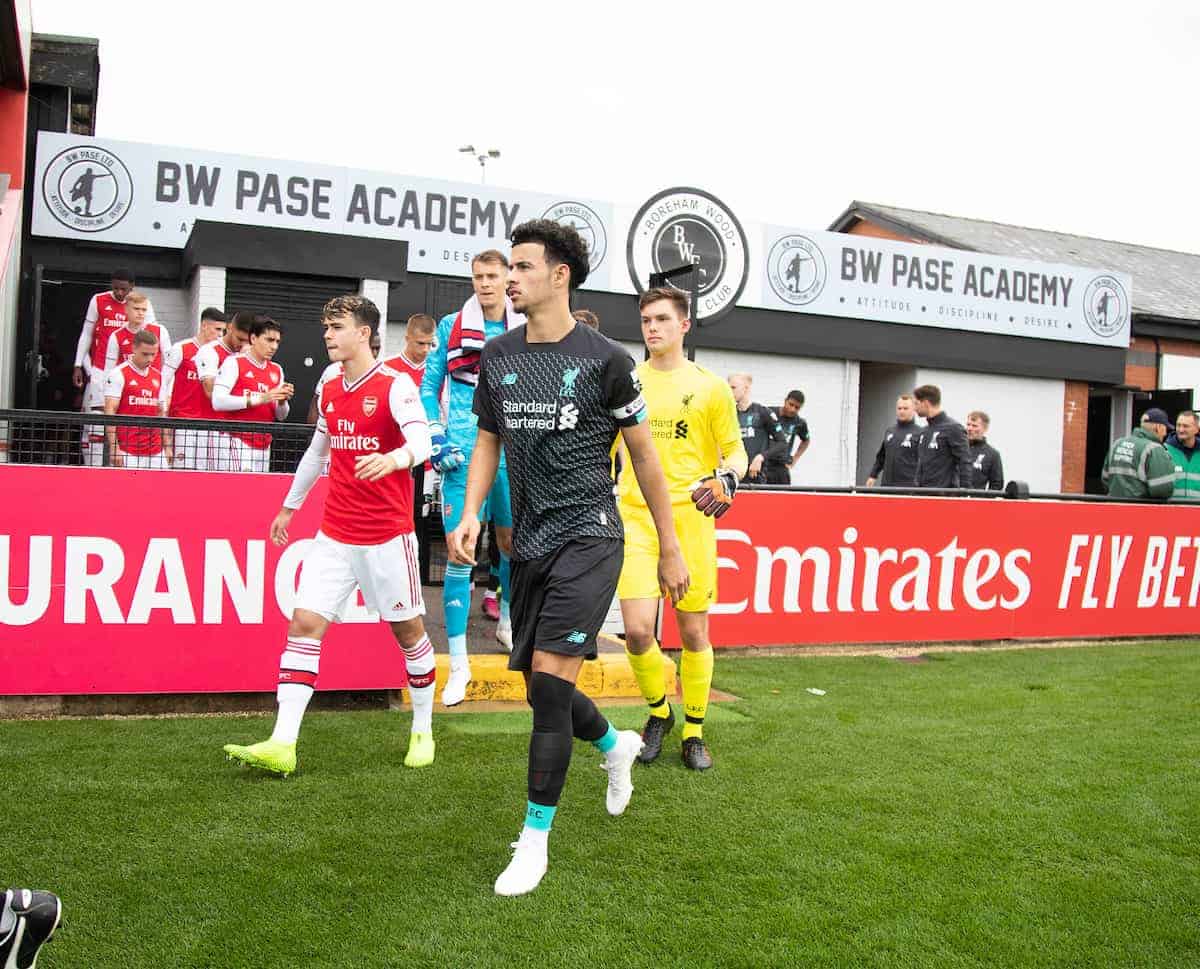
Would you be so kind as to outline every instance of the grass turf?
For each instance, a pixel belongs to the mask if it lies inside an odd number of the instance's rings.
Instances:
[[[401,767],[408,717],[380,712],[311,714],[304,725],[298,774],[285,781],[225,764],[220,744],[259,740],[270,730],[268,717],[0,722],[0,776],[6,796],[0,879],[57,891],[65,898],[65,930],[42,954],[43,968],[457,966],[876,966],[1131,967],[1200,965],[1200,810],[1197,806],[1199,645],[1148,645],[943,655],[915,665],[879,658],[717,659],[716,685],[743,699],[711,707],[707,734],[718,766],[706,775],[689,774],[678,761],[678,727],[658,764],[635,770],[636,793],[626,817],[607,817],[597,753],[579,743],[551,843],[551,871],[533,896],[497,900],[490,887],[507,860],[523,812],[528,714],[479,714],[437,718],[438,763],[418,772]],[[641,724],[641,709],[617,706],[608,712],[620,728]]]

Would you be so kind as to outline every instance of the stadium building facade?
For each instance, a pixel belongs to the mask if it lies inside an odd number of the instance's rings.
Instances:
[[[792,388],[803,389],[813,444],[792,473],[795,484],[838,486],[863,482],[898,394],[924,382],[940,385],[946,410],[959,421],[976,408],[993,415],[989,440],[1003,453],[1007,478],[1026,481],[1034,492],[1081,491],[1094,483],[1105,449],[1153,402],[1173,412],[1190,405],[1200,374],[1200,296],[1178,280],[1200,278],[1200,258],[855,202],[824,232],[745,222],[707,191],[679,188],[661,192],[638,207],[581,198],[97,138],[85,127],[38,114],[30,103],[20,311],[2,339],[10,406],[71,409],[71,361],[86,303],[118,266],[132,269],[173,337],[189,335],[204,306],[265,311],[285,325],[281,362],[301,400],[310,395],[326,360],[316,320],[326,298],[352,290],[372,297],[388,319],[387,348],[410,313],[453,313],[470,294],[470,255],[504,241],[515,222],[542,216],[569,221],[587,238],[593,254],[592,276],[575,301],[598,313],[605,333],[641,354],[635,294],[655,274],[694,266],[671,281],[696,296],[701,325],[688,340],[696,360],[721,375],[740,370],[754,375],[754,399],[776,406]]]

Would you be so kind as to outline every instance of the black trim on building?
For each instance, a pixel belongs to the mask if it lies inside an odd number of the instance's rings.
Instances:
[[[403,283],[407,279],[408,242],[401,240],[389,240],[279,228],[269,228],[196,220],[183,251],[180,280],[185,286],[195,267],[203,265],[299,275],[372,279]]]

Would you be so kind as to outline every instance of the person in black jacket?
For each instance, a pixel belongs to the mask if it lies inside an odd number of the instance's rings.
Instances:
[[[968,446],[972,462],[971,488],[985,490],[1004,490],[1004,476],[1002,460],[998,451],[987,442],[986,435],[990,425],[990,418],[985,412],[977,410],[969,413],[966,425],[968,440]]]
[[[917,414],[926,420],[926,425],[921,431],[918,441],[918,460],[914,485],[926,488],[969,488],[972,478],[971,458],[965,428],[942,411],[940,389],[934,385],[923,385],[913,390]]]
[[[754,483],[787,483],[782,481],[770,481],[763,473],[764,464],[786,465],[789,438],[775,412],[761,404],[753,402],[751,398],[752,376],[746,373],[733,373],[727,378],[736,403],[743,441],[750,461],[746,476],[743,480]]]
[[[896,487],[903,486],[912,487],[915,481],[918,451],[918,440],[921,429],[915,419],[915,401],[911,394],[903,394],[898,397],[896,405],[896,423],[886,430],[865,484],[869,487],[880,485]]]

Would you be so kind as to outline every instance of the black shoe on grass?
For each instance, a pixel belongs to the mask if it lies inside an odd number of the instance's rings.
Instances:
[[[48,892],[13,888],[0,899],[17,918],[6,938],[0,941],[0,966],[16,969],[34,969],[39,951],[44,943],[50,940],[60,923],[62,911],[61,900],[55,895]]]
[[[713,760],[702,738],[698,737],[684,738],[682,745],[682,760],[689,769],[700,771],[710,769],[713,765]]]
[[[648,764],[655,760],[661,752],[663,741],[672,730],[676,722],[674,713],[668,703],[669,716],[664,718],[651,715],[642,731],[643,749],[637,758],[640,763]]]

